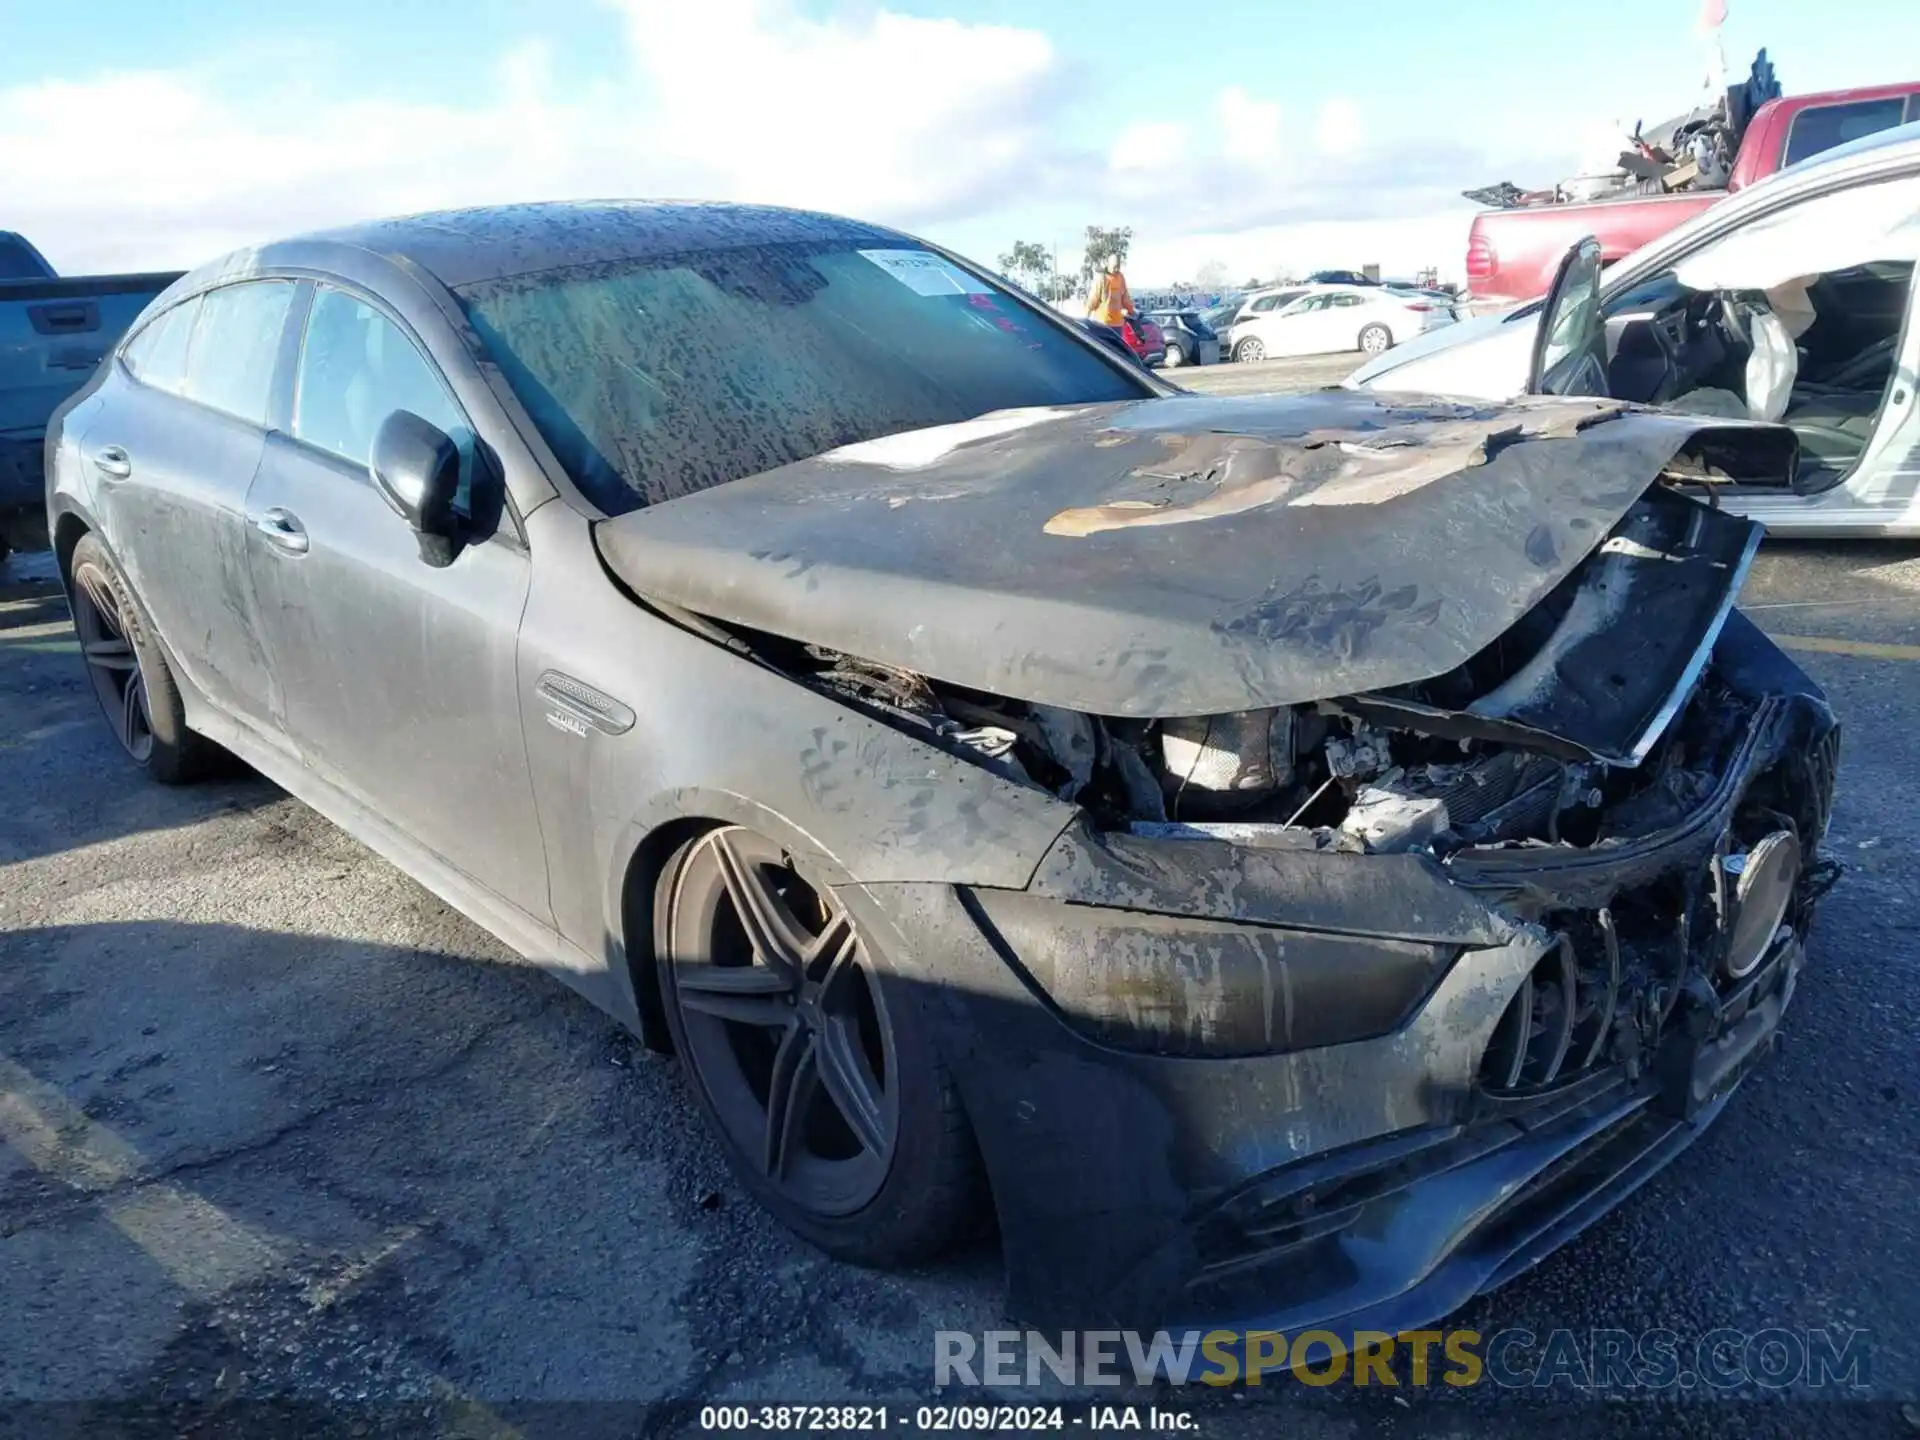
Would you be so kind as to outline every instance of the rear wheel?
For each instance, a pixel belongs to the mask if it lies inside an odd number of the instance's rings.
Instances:
[[[1237,362],[1256,362],[1265,359],[1264,345],[1259,339],[1250,337],[1238,342],[1233,349],[1233,359]]]
[[[1169,342],[1166,348],[1163,364],[1166,368],[1177,368],[1187,363],[1183,348],[1179,344]]]
[[[98,540],[91,534],[81,537],[71,558],[72,609],[77,638],[97,697],[113,733],[127,755],[163,784],[183,784],[200,777],[220,753],[215,745],[188,728],[181,694],[164,656],[146,625],[129,587]]]
[[[1359,348],[1368,355],[1378,355],[1390,348],[1393,342],[1391,331],[1384,325],[1373,323],[1363,328],[1358,338]]]
[[[927,1035],[914,996],[887,970],[829,887],[806,877],[777,844],[743,827],[713,829],[679,850],[661,877],[655,949],[667,1021],[693,1089],[742,1183],[788,1228],[839,1258],[866,1265],[900,1266],[946,1249],[973,1218],[982,1191],[978,1160],[953,1081]]]

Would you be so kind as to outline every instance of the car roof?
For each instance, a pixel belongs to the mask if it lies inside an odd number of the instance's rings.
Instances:
[[[515,204],[435,212],[369,221],[296,237],[276,245],[313,253],[330,246],[350,247],[391,260],[408,262],[453,288],[550,269],[619,261],[654,260],[676,254],[809,240],[863,243],[879,248],[918,243],[892,230],[821,213],[768,206],[714,202],[612,200]]]

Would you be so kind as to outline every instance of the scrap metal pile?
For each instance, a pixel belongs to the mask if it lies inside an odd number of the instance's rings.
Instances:
[[[1464,197],[1484,207],[1501,209],[1654,196],[1684,191],[1717,190],[1726,188],[1746,126],[1760,106],[1781,96],[1781,87],[1764,48],[1758,54],[1747,79],[1710,104],[1701,105],[1646,132],[1637,123],[1613,170],[1567,178],[1546,189],[1525,190],[1510,182],[1463,192]]]

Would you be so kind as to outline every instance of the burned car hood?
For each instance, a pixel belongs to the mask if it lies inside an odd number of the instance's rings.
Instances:
[[[1486,406],[1331,390],[1301,396],[1171,397],[1070,409],[1013,411],[855,445],[600,523],[596,533],[607,565],[639,594],[736,625],[800,640],[984,692],[1111,717],[1172,717],[1266,708],[1396,687],[1440,675],[1484,650],[1566,579],[1678,457],[1761,453],[1766,465],[1790,475],[1795,441],[1784,429],[1637,410],[1613,401],[1538,398]]]

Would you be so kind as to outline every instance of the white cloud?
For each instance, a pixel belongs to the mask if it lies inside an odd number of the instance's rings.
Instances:
[[[918,225],[1004,203],[1044,146],[1055,58],[1050,40],[1033,30],[877,12],[861,20],[808,20],[785,0],[612,0],[623,19],[628,74],[618,82],[561,90],[545,50],[532,45],[503,57],[492,83],[475,83],[472,103],[419,104],[344,95],[280,104],[271,93],[246,94],[208,72],[155,70],[47,80],[0,90],[0,181],[12,227],[31,234],[62,268],[188,264],[233,246],[371,215],[503,200],[595,195],[675,194],[799,204]]]
[[[611,0],[624,15],[630,55],[653,100],[644,134],[632,134],[654,169],[676,169],[705,181],[709,193],[891,217],[937,216],[977,203],[1044,140],[1041,122],[1055,61],[1052,43],[1040,31],[878,11],[865,19],[808,19],[783,0]]]
[[[1134,122],[1122,130],[1109,149],[1108,162],[1113,169],[1123,171],[1163,171],[1176,164],[1191,151],[1190,137],[1184,125],[1168,122]]]
[[[1335,156],[1345,156],[1359,149],[1364,141],[1365,127],[1358,105],[1350,99],[1339,97],[1327,101],[1320,107],[1315,128],[1315,142],[1323,153]]]
[[[1039,29],[847,7],[815,19],[789,0],[603,0],[617,20],[618,52],[590,83],[563,73],[540,44],[507,52],[456,101],[414,102],[321,86],[293,95],[249,83],[261,69],[232,54],[200,68],[54,77],[0,89],[0,194],[8,198],[8,218],[65,270],[184,267],[236,246],[365,217],[488,202],[591,196],[682,195],[804,205],[891,223],[938,237],[964,231],[988,259],[1015,237],[1053,241],[1088,223],[1134,226],[1141,258],[1187,234],[1259,237],[1207,251],[1225,258],[1261,248],[1254,269],[1307,250],[1279,242],[1276,228],[1438,213],[1462,186],[1501,178],[1476,152],[1425,143],[1394,148],[1368,137],[1357,105],[1337,98],[1318,108],[1310,144],[1283,145],[1282,105],[1237,85],[1217,95],[1212,123],[1138,122],[1085,142],[1072,71]],[[1351,263],[1345,250],[1322,263]]]
[[[1228,86],[1217,98],[1216,107],[1222,134],[1222,152],[1231,159],[1249,161],[1265,161],[1277,156],[1280,140],[1281,107],[1276,102],[1255,99],[1239,86]]]

